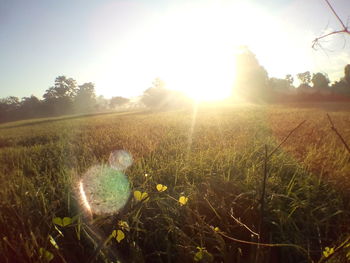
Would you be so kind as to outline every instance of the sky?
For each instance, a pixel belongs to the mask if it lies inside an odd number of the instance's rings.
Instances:
[[[173,0],[77,0],[73,1],[65,0],[0,0],[0,97],[13,96],[21,97],[34,95],[40,98],[53,83],[56,77],[62,75],[74,78],[80,84],[87,82],[95,83],[96,94],[107,97],[116,96],[132,97],[141,95],[145,89],[149,88],[156,77],[161,78],[169,88],[184,91],[191,95],[200,94],[210,96],[224,96],[229,93],[234,81],[236,47],[243,45],[248,46],[268,72],[270,77],[283,77],[287,74],[294,74],[307,71],[327,73],[331,80],[337,80],[343,76],[344,66],[350,62],[350,36],[335,35],[321,41],[322,47],[316,50],[311,48],[313,39],[324,34],[340,28],[339,24],[323,0],[272,0],[268,1],[250,0]],[[345,23],[350,15],[350,0],[329,0]]]

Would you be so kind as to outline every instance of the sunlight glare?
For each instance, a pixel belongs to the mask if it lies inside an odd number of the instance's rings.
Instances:
[[[122,40],[112,44],[103,51],[104,61],[100,61],[101,69],[93,74],[97,74],[97,88],[110,97],[117,92],[134,92],[133,96],[142,95],[142,92],[151,86],[153,80],[158,77],[165,82],[167,88],[183,92],[190,97],[198,101],[207,100],[220,100],[232,95],[232,90],[235,79],[235,50],[237,46],[246,45],[256,54],[259,61],[273,76],[282,77],[291,72],[286,72],[284,62],[289,61],[289,68],[300,63],[300,54],[296,54],[291,51],[290,45],[297,45],[296,39],[286,33],[283,25],[276,24],[273,16],[255,4],[241,1],[236,2],[201,2],[175,5],[163,13],[147,19],[143,17],[146,22],[134,27],[126,34]]]
[[[83,204],[86,209],[90,214],[92,213],[90,204],[89,203],[86,196],[84,189],[82,179],[79,183],[79,190]]]

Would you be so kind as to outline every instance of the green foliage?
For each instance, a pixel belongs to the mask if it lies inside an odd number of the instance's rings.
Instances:
[[[72,224],[72,218],[68,217],[60,218],[61,217],[57,217],[53,218],[53,223],[59,226],[64,227]]]
[[[313,74],[312,80],[311,80],[313,84],[313,88],[320,89],[327,89],[328,87],[329,82],[330,82],[327,76],[319,72],[315,74]]]
[[[300,80],[301,84],[307,84],[309,85],[311,81],[311,75],[309,71],[305,71],[307,72],[299,73],[297,74],[297,78]]]
[[[350,64],[347,64],[344,69],[344,79],[348,85],[349,87],[350,83]]]
[[[90,82],[89,83],[85,83],[81,85],[79,85],[74,98],[74,102],[75,110],[78,112],[87,112],[91,111],[95,109],[96,102],[96,98],[94,84]]]

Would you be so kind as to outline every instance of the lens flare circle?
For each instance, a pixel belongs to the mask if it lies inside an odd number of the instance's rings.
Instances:
[[[82,202],[84,206],[90,213],[97,214],[112,214],[116,213],[122,209],[128,201],[130,194],[130,185],[128,179],[125,174],[106,165],[99,165],[89,168],[88,170],[83,176],[79,184],[79,190]]]
[[[133,161],[131,154],[124,150],[116,150],[111,153],[109,157],[109,163],[111,167],[119,171],[123,171],[125,170],[132,165]]]

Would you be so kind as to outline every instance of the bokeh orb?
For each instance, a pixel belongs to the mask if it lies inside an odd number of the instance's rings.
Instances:
[[[111,167],[119,171],[123,171],[125,170],[132,165],[133,161],[131,154],[124,150],[116,150],[111,153],[109,157],[109,163]]]
[[[130,185],[128,179],[124,173],[105,165],[97,165],[89,168],[83,176],[79,183],[79,190],[82,203],[89,212],[93,214],[113,214],[119,212],[124,207],[128,200],[130,195]]]

